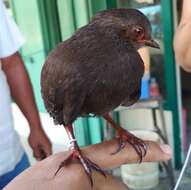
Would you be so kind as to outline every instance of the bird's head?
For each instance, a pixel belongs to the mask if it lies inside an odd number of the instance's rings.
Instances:
[[[159,48],[159,46],[153,39],[151,35],[152,31],[151,29],[151,25],[148,19],[144,14],[139,11],[135,9],[126,9],[122,8],[124,9],[115,9],[105,10],[100,12],[93,18],[92,23],[96,24],[100,27],[101,27],[103,31],[105,31],[106,35],[117,35],[123,40],[128,41],[137,49],[138,49],[144,46],[148,46],[156,48]]]

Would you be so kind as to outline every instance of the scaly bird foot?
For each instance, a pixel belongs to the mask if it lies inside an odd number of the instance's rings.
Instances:
[[[76,160],[76,159],[79,160],[82,165],[84,170],[88,177],[90,181],[91,186],[93,186],[92,174],[92,170],[94,170],[101,173],[105,178],[106,176],[106,175],[104,171],[96,164],[94,163],[86,157],[82,155],[79,149],[77,148],[75,149],[73,149],[71,154],[62,162],[61,163],[55,174],[55,175],[59,172],[61,168],[66,166],[70,164]]]
[[[117,150],[113,153],[111,154],[115,154],[117,153],[125,147],[126,143],[127,143],[131,144],[134,149],[137,153],[140,159],[140,162],[142,162],[143,158],[146,154],[147,150],[147,146],[146,146],[145,142],[132,134],[128,132],[124,129],[122,128],[118,128],[117,131],[117,138],[119,142],[119,144]]]

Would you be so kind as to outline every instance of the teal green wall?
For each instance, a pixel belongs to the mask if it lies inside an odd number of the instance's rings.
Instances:
[[[163,31],[164,35],[164,55],[165,63],[164,68],[165,66],[165,73],[166,93],[166,103],[165,105],[166,109],[170,110],[172,111],[173,123],[173,130],[174,144],[174,148],[175,160],[176,168],[179,169],[181,168],[181,132],[179,122],[180,124],[179,117],[180,119],[179,114],[183,114],[178,112],[178,106],[177,90],[176,77],[176,67],[173,49],[173,37],[174,33],[173,12],[173,5],[171,0],[161,0],[162,10]]]
[[[28,1],[24,0],[11,0],[11,5],[14,15],[16,21],[19,26],[20,29],[23,34],[25,39],[25,43],[21,50],[21,55],[22,53],[23,58],[33,86],[35,97],[38,107],[41,111],[45,110],[41,96],[40,89],[40,75],[41,69],[45,59],[46,53],[45,55],[43,37],[41,28],[40,17],[38,9],[38,5],[36,0],[32,0]]]

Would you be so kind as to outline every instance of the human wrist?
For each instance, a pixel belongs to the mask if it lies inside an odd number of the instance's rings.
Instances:
[[[43,130],[42,126],[40,122],[34,122],[36,123],[32,122],[29,122],[29,126],[30,132],[39,132],[40,129],[42,131]]]

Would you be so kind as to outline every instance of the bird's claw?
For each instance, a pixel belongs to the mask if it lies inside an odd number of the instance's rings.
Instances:
[[[140,159],[140,163],[141,163],[147,152],[147,146],[144,141],[140,139],[132,134],[126,131],[126,130],[121,129],[118,131],[118,135],[117,138],[119,142],[117,150],[111,154],[115,154],[122,150],[125,146],[127,142],[128,143],[131,144],[134,149],[138,155]]]
[[[59,167],[55,173],[55,175],[59,172],[61,168],[66,166],[72,163],[75,159],[79,160],[83,167],[83,168],[89,179],[91,186],[93,186],[92,173],[93,169],[94,170],[101,173],[105,178],[106,176],[106,175],[104,171],[96,164],[94,163],[86,157],[82,156],[80,152],[76,150],[73,150],[76,152],[72,152],[71,155],[64,160],[59,166]]]
[[[89,178],[91,185],[92,187],[93,185],[92,174],[92,170],[94,170],[101,173],[105,178],[106,176],[106,175],[104,171],[96,164],[91,161],[87,158],[84,157],[82,158],[83,157],[79,158],[81,163],[82,163],[84,169]]]

